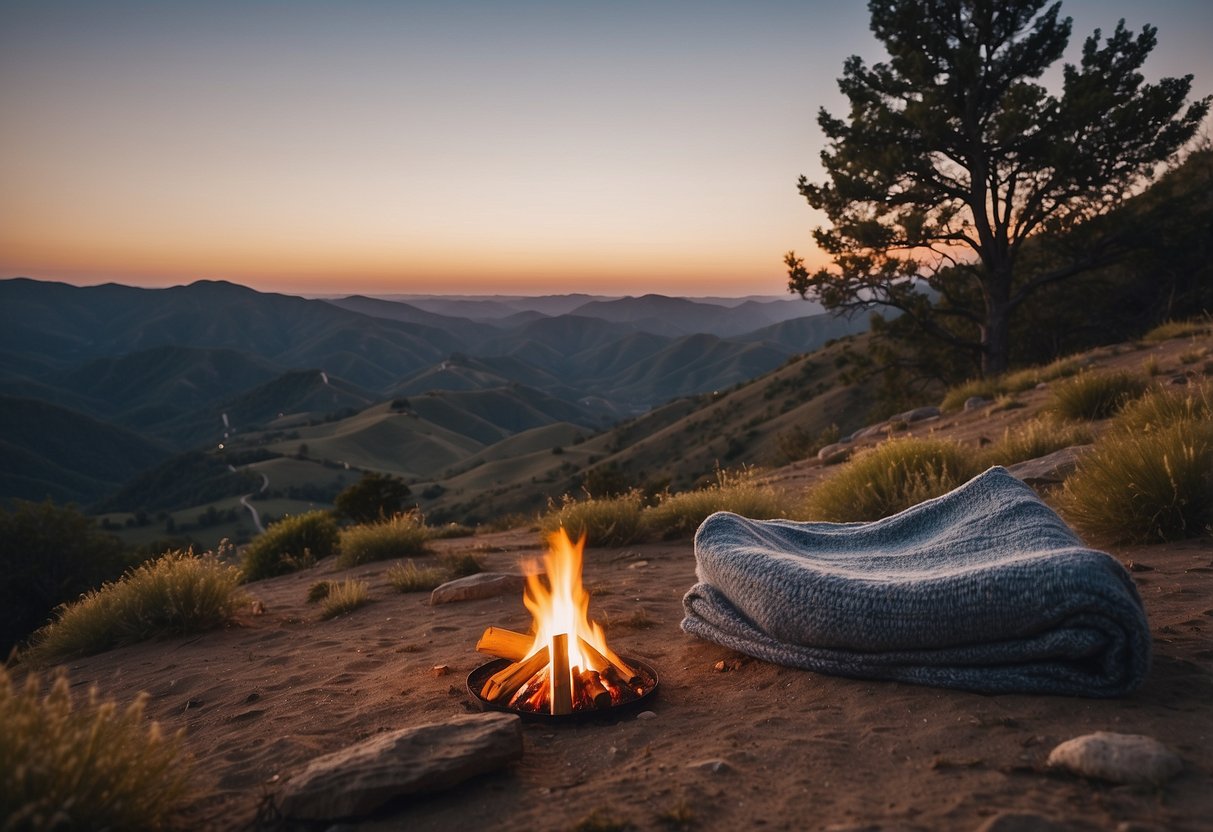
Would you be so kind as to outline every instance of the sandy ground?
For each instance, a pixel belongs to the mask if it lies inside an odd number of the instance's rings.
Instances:
[[[523,759],[508,769],[397,807],[358,828],[569,830],[595,813],[644,829],[789,829],[974,830],[1001,811],[1028,811],[1080,830],[1193,830],[1213,828],[1213,542],[1203,541],[1112,551],[1126,563],[1133,561],[1155,638],[1156,656],[1147,684],[1129,698],[1107,701],[1045,696],[987,696],[900,684],[836,678],[755,661],[680,632],[681,597],[694,581],[694,557],[690,541],[586,551],[585,580],[593,595],[592,616],[606,623],[613,647],[652,663],[662,676],[649,719],[626,717],[595,724],[525,726]],[[447,718],[473,710],[464,677],[487,658],[473,651],[478,636],[489,624],[525,630],[530,621],[519,597],[508,596],[432,607],[426,594],[398,594],[382,578],[389,562],[337,572],[324,563],[310,571],[250,585],[266,610],[225,631],[125,648],[69,664],[74,685],[98,684],[103,694],[126,701],[140,690],[150,693],[149,714],[171,730],[184,728],[201,777],[191,828],[247,828],[281,781],[312,758],[380,732]],[[1112,786],[1044,770],[1047,752],[1063,740],[1096,730],[1149,734],[1176,749],[1186,761],[1186,771],[1163,788]],[[493,570],[515,569],[520,556],[539,554],[538,534],[519,531],[437,543],[443,551],[475,550]],[[348,576],[369,580],[373,604],[324,622],[305,598],[311,582]],[[448,675],[434,675],[435,665],[448,665]]]

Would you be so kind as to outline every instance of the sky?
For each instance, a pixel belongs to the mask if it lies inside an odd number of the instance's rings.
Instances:
[[[823,263],[810,231],[823,221],[795,190],[799,174],[820,181],[818,108],[846,113],[836,83],[845,58],[856,53],[872,64],[885,56],[868,27],[867,4],[853,0],[646,2],[411,0],[158,0],[0,0],[0,277],[25,276],[85,285],[112,281],[151,287],[222,278],[263,290],[299,293],[564,293],[720,295],[779,294],[787,290],[783,253],[793,248],[813,265]],[[1213,94],[1213,3],[1063,0],[1062,13],[1075,18],[1070,58],[1093,28],[1158,26],[1159,45],[1145,65],[1146,79],[1193,73],[1193,96]]]

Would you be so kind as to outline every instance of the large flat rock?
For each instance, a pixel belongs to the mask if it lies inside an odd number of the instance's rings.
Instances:
[[[434,589],[429,600],[432,605],[494,597],[506,594],[521,595],[525,584],[525,576],[514,573],[504,573],[482,572],[447,582]]]
[[[279,796],[279,807],[285,817],[303,820],[327,820],[367,816],[389,802],[409,795],[426,794],[453,786],[469,778],[501,768],[522,755],[521,721],[517,715],[496,712],[455,717],[448,721],[415,726],[380,735],[316,759],[288,781]]]

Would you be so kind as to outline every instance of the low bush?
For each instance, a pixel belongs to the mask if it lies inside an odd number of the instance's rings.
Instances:
[[[419,567],[411,560],[402,564],[397,564],[388,569],[385,576],[389,583],[400,592],[411,592],[430,591],[448,580],[448,573],[443,569],[437,566]]]
[[[485,568],[484,563],[472,553],[444,553],[438,557],[440,565],[450,579],[464,577],[483,572]]]
[[[1074,474],[1068,478],[1059,502],[1067,518],[1086,533],[1116,541],[1140,542],[1181,539],[1205,534],[1213,522],[1213,398],[1208,384],[1184,389],[1154,389],[1124,408],[1090,454],[1081,460]]]
[[[956,443],[930,439],[907,438],[890,441],[857,455],[810,491],[806,506],[806,514],[813,519],[837,522],[871,521],[890,515],[930,498],[943,495],[982,471],[980,462],[970,450]]]
[[[1109,418],[1131,401],[1143,395],[1146,389],[1146,383],[1136,375],[1121,371],[1101,373],[1082,373],[1055,387],[1051,394],[1050,411],[1064,418],[1078,420],[1099,420]]]
[[[981,455],[983,466],[1000,465],[1008,466],[1023,461],[1037,458],[1071,446],[1090,444],[1093,440],[1093,433],[1087,423],[1068,423],[1045,417],[1030,420],[1014,428],[1008,428],[1001,439],[986,448]]]
[[[321,581],[310,584],[307,595],[307,603],[311,604],[327,598],[331,589],[331,582],[327,581]]]
[[[1002,396],[1024,392],[1040,384],[1071,376],[1079,372],[1080,364],[1075,358],[1062,358],[1045,365],[1025,368],[995,378],[971,380],[949,390],[945,395],[940,405],[941,411],[950,412],[960,410],[968,399],[975,396],[992,400]]]
[[[43,696],[39,676],[31,674],[20,689],[0,665],[0,801],[0,829],[23,830],[161,829],[171,825],[192,794],[193,766],[185,751],[181,733],[165,737],[156,724],[144,720],[145,695],[141,695],[123,711],[113,702],[100,702],[96,688],[91,689],[86,707],[73,704],[67,675],[60,673]]]
[[[425,552],[430,533],[421,514],[416,511],[396,515],[387,520],[354,526],[341,531],[337,564],[338,568],[346,568],[365,563],[392,559],[408,555],[417,555]]]
[[[341,614],[355,610],[369,602],[367,582],[350,579],[339,582],[331,582],[320,613],[320,619],[327,620]]]
[[[706,517],[717,511],[729,511],[755,519],[767,519],[792,516],[797,507],[784,493],[770,485],[758,483],[753,471],[737,472],[717,471],[717,482],[705,489],[662,496],[656,505],[645,509],[642,516],[645,536],[669,538],[693,534]]]
[[[30,661],[39,662],[77,655],[92,655],[123,644],[146,640],[162,635],[176,635],[203,631],[221,626],[233,618],[237,608],[248,599],[240,589],[241,573],[236,567],[224,564],[213,553],[197,556],[190,552],[168,552],[157,559],[130,570],[120,579],[88,593],[75,602],[61,607],[54,620],[36,633],[29,654]]]
[[[1145,333],[1144,340],[1152,342],[1158,342],[1183,337],[1189,337],[1208,334],[1213,332],[1213,322],[1207,318],[1184,321],[1172,321],[1166,322]]]
[[[540,520],[540,529],[545,537],[563,527],[573,541],[585,535],[589,545],[604,546],[622,546],[639,540],[643,533],[642,519],[643,497],[637,490],[620,496],[609,498],[589,498],[578,501],[566,496],[560,507],[554,507]]]
[[[475,533],[475,529],[469,526],[458,523],[452,522],[446,524],[434,527],[430,527],[429,531],[430,539],[449,539],[465,537],[472,537]]]
[[[327,512],[317,510],[299,515],[285,517],[273,524],[262,534],[255,538],[245,551],[242,560],[242,567],[246,581],[254,581],[289,573],[313,565],[318,560],[332,554],[339,541],[338,525]]]

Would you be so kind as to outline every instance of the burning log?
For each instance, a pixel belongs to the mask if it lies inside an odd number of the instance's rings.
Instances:
[[[528,655],[534,640],[534,636],[513,631],[503,628],[490,626],[484,632],[476,646],[477,651],[516,662],[520,661]]]
[[[553,636],[551,643],[550,688],[550,712],[554,715],[562,715],[571,713],[573,705],[568,647],[568,633],[561,633]]]
[[[549,650],[545,646],[525,661],[513,663],[489,679],[480,694],[490,701],[508,700],[511,696],[549,663]]]
[[[580,676],[580,689],[594,708],[606,708],[611,706],[612,702],[611,694],[602,683],[600,675],[596,670],[584,670]]]
[[[578,643],[582,651],[588,658],[592,669],[601,673],[611,669],[618,673],[622,680],[631,685],[641,683],[641,676],[608,648],[609,657],[595,648],[582,637]]]

